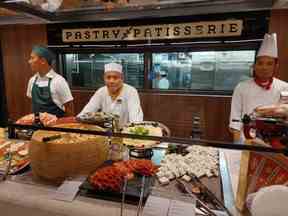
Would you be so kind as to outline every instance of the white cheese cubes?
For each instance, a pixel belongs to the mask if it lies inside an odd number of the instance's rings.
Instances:
[[[161,185],[165,185],[169,184],[169,179],[165,177],[160,177],[162,178],[158,178],[159,181]]]
[[[205,175],[208,177],[214,176],[218,176],[219,171],[218,170],[218,160],[219,162],[218,154],[218,150],[214,148],[209,147],[195,146],[190,146],[186,149],[189,153],[184,156],[176,154],[175,153],[166,155],[161,162],[159,170],[157,174],[156,174],[158,178],[160,183],[164,181],[167,185],[167,179],[172,180],[175,178],[178,178],[182,176],[185,181],[190,181],[191,179],[190,175],[194,174],[198,177],[201,177]]]

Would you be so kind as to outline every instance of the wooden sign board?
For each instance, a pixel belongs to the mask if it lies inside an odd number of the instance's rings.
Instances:
[[[212,21],[188,23],[170,24],[151,25],[139,26],[112,27],[100,28],[62,29],[62,40],[64,43],[79,42],[88,42],[111,41],[119,41],[148,40],[171,39],[199,38],[219,37],[240,36],[242,32],[243,26],[243,20],[226,20],[224,21]]]

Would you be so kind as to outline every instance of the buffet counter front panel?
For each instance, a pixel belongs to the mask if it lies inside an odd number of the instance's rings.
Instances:
[[[62,201],[55,199],[58,187],[38,181],[32,181],[32,176],[30,172],[20,175],[11,176],[5,181],[0,183],[0,201],[1,213],[3,213],[7,216],[17,215],[17,214],[33,216],[56,216],[65,216],[63,215],[76,216],[105,215],[109,215],[113,216],[120,215],[121,207],[121,203],[81,196],[78,195],[72,202]],[[236,194],[236,189],[238,181],[237,172],[238,159],[238,153],[242,153],[236,151],[232,152],[219,150],[220,173],[221,179],[215,180],[217,178],[201,180],[219,199],[224,200],[226,206],[234,215],[238,214],[234,206],[235,197],[233,195],[232,191]],[[172,182],[168,186],[162,187],[157,181],[152,190],[152,194],[161,192],[165,196],[169,194],[175,197],[180,197],[180,193]],[[125,204],[124,215],[135,215],[137,212],[137,205]]]

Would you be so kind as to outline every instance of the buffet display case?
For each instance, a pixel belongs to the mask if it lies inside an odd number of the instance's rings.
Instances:
[[[33,145],[36,137],[38,141],[37,146],[41,142],[46,152],[52,153],[52,145],[59,145],[58,151],[62,150],[63,155],[61,163],[61,157],[57,159],[59,166],[49,166],[56,172],[60,171],[65,177],[65,171],[59,169],[67,159],[69,153],[69,159],[75,159],[74,163],[83,164],[84,158],[80,159],[74,158],[72,149],[68,154],[68,149],[63,149],[65,145],[61,140],[64,137],[68,139],[70,137],[73,143],[77,142],[76,136],[82,139],[88,138],[91,140],[93,136],[107,138],[111,140],[115,137],[119,136],[130,141],[125,149],[122,160],[115,161],[109,160],[99,165],[94,164],[95,169],[84,174],[77,171],[74,166],[69,166],[75,173],[67,173],[66,177],[61,182],[55,181],[52,183],[46,179],[38,178],[35,174],[34,158],[30,157],[32,171],[28,169],[16,175],[12,173],[6,173],[4,184],[28,185],[32,187],[50,187],[57,191],[57,187],[68,180],[72,181],[82,176],[79,186],[79,193],[80,197],[87,197],[84,199],[108,200],[118,206],[120,215],[132,206],[135,212],[141,212],[145,215],[152,199],[157,199],[176,200],[172,197],[180,197],[179,202],[184,200],[184,204],[197,209],[204,214],[210,215],[214,212],[226,212],[226,214],[231,215],[229,208],[225,206],[225,198],[224,191],[223,187],[230,186],[229,180],[222,177],[228,175],[227,173],[222,175],[223,171],[227,172],[227,167],[223,169],[221,166],[226,166],[223,152],[213,149],[213,153],[209,147],[199,147],[200,149],[190,151],[202,152],[202,158],[211,154],[211,159],[215,160],[212,171],[212,167],[194,175],[199,167],[194,170],[188,171],[188,164],[183,164],[185,156],[191,158],[191,161],[196,160],[197,152],[192,156],[187,156],[190,152],[185,150],[189,143],[183,146],[185,140],[182,140],[182,145],[171,144],[167,139],[174,139],[179,141],[182,139],[166,136],[170,134],[168,127],[161,126],[160,129],[165,132],[165,136],[149,132],[154,131],[160,125],[154,122],[141,123],[143,124],[129,125],[128,129],[119,132],[95,130],[86,130],[82,127],[70,127],[68,126],[74,124],[84,125],[80,123],[67,123],[67,127],[61,127],[61,123],[58,127],[46,127],[38,128],[34,125],[26,125],[12,124],[12,129],[18,128],[25,128],[37,130],[32,136],[31,143]],[[175,167],[178,171],[172,169],[163,175],[159,173],[160,169],[164,170],[165,164],[168,160],[169,155],[175,155],[178,159],[183,158]],[[135,151],[135,149],[142,149],[144,146],[132,146],[130,145],[133,140],[138,144],[142,139],[144,144],[149,143],[149,150],[152,154],[129,154],[129,151]],[[43,158],[38,155],[37,162],[40,163]],[[162,181],[165,175],[169,182]],[[135,133],[135,127],[141,127],[141,132],[138,128]],[[152,139],[153,145],[150,145],[149,139]],[[31,148],[29,155],[34,155]],[[80,144],[87,146],[86,141]],[[77,202],[79,197],[74,200],[72,203]],[[189,166],[195,166],[192,162]],[[81,154],[79,147],[78,154]],[[58,138],[60,133],[62,138]],[[91,157],[86,153],[86,157]],[[89,163],[94,163],[91,159]],[[46,163],[43,161],[41,166]],[[111,188],[118,189],[113,191]],[[190,148],[196,148],[191,145]],[[198,163],[203,160],[199,159]],[[70,142],[66,140],[66,144]],[[170,194],[170,198],[166,196]],[[148,132],[144,131],[146,128]]]

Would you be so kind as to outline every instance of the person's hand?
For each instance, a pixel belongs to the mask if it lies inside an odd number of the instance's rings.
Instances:
[[[267,143],[261,139],[256,137],[256,138],[250,140],[250,143],[256,145],[260,145],[269,147],[270,145],[271,144]]]
[[[281,117],[287,119],[288,119],[288,104],[276,104],[278,105],[273,105],[257,107],[255,110],[255,111],[259,116],[268,117],[266,116],[273,117]]]

